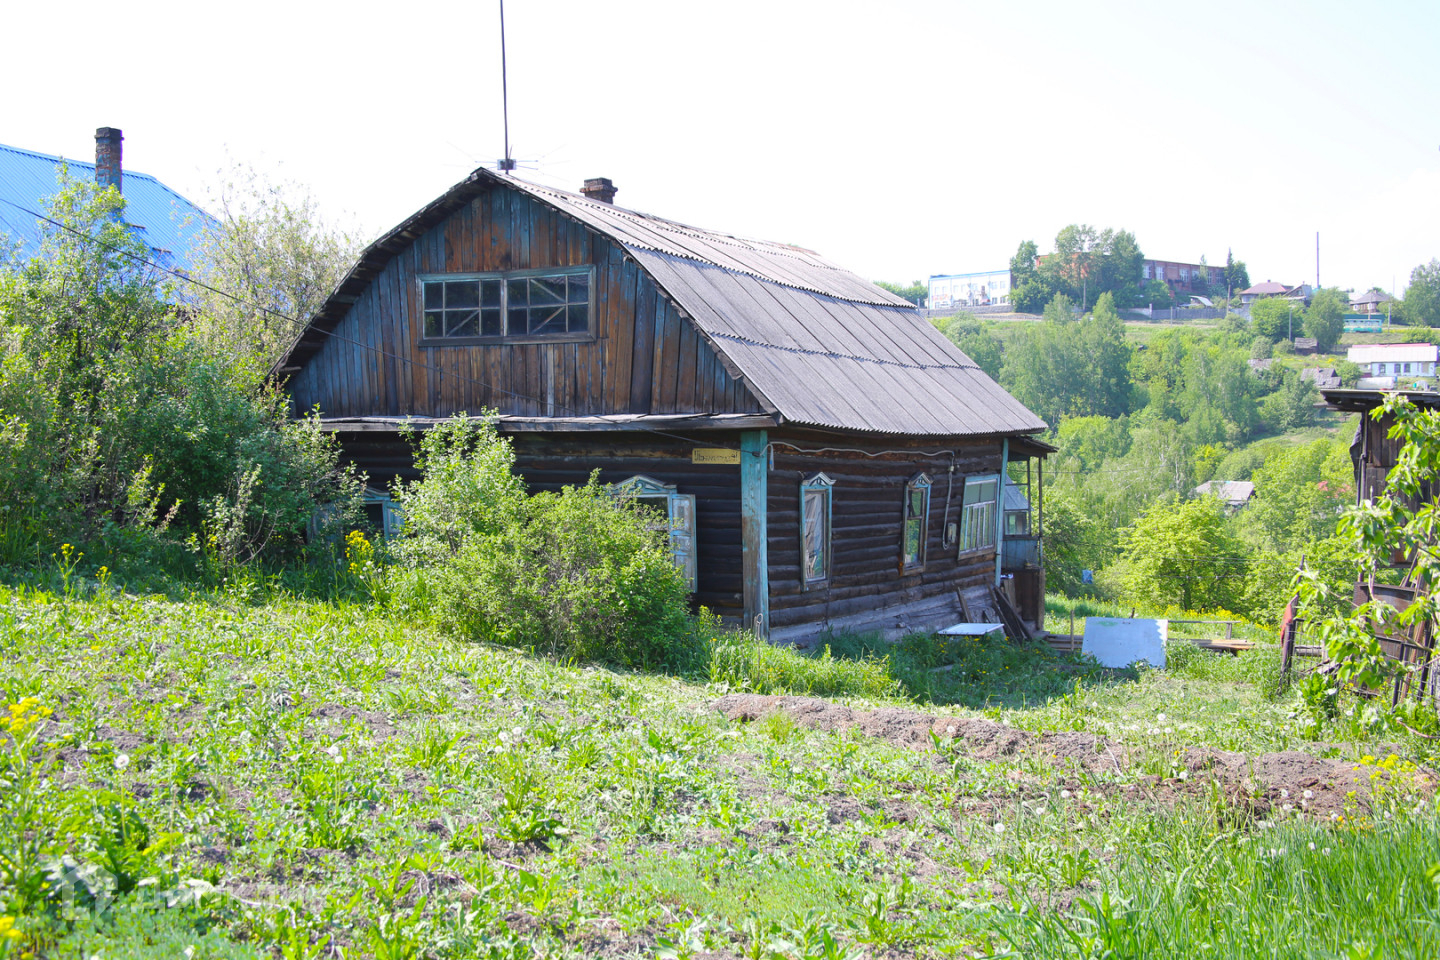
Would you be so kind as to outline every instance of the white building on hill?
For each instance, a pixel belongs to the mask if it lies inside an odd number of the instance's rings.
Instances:
[[[1395,344],[1363,344],[1350,347],[1347,356],[1348,360],[1360,366],[1364,375],[1356,387],[1384,389],[1421,384],[1427,385],[1434,378],[1437,359],[1437,346],[1429,343],[1399,343]]]

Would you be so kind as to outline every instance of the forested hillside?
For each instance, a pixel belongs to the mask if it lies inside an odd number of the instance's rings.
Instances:
[[[1046,463],[1045,519],[1047,579],[1051,589],[1090,593],[1143,606],[1175,604],[1194,609],[1223,609],[1264,620],[1277,617],[1288,596],[1288,584],[1303,558],[1340,582],[1352,573],[1336,563],[1335,520],[1354,495],[1348,446],[1354,423],[1323,409],[1315,385],[1300,376],[1304,366],[1337,365],[1352,382],[1357,370],[1340,360],[1295,357],[1288,341],[1272,337],[1236,315],[1213,326],[1126,326],[1107,292],[1091,311],[1078,317],[1065,294],[1055,296],[1040,322],[987,323],[965,315],[935,320],[937,326],[990,374],[1053,426],[1052,440],[1061,450]],[[1256,495],[1249,505],[1231,513],[1218,499],[1196,497],[1195,487],[1208,481],[1253,481]],[[1094,583],[1083,583],[1084,570],[1094,571]],[[1256,370],[1250,360],[1272,361]]]

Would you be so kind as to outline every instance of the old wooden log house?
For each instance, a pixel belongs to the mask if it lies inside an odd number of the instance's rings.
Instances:
[[[691,576],[694,600],[777,641],[810,640],[826,628],[899,632],[965,620],[962,594],[982,598],[1003,577],[1014,577],[1020,605],[1031,620],[1044,615],[1037,535],[1000,482],[1006,463],[1045,456],[1044,423],[994,382],[903,300],[799,247],[710,232],[615,206],[610,180],[589,180],[579,196],[481,168],[371,245],[277,366],[298,411],[315,410],[371,481],[376,511],[388,515],[387,483],[413,470],[412,451],[399,432],[403,422],[423,427],[462,412],[498,411],[498,427],[514,444],[518,468],[533,490],[583,482],[596,467],[619,494],[647,498],[670,516],[675,557]]]

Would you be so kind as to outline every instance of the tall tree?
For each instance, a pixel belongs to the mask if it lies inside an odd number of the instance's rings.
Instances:
[[[218,224],[204,235],[194,273],[211,289],[194,288],[198,309],[194,329],[204,342],[260,374],[280,355],[353,264],[360,245],[356,235],[325,220],[310,192],[293,184],[271,184],[250,168],[238,167],[226,176],[210,205],[219,212]]]
[[[1306,336],[1314,338],[1317,342],[1317,348],[1323,352],[1327,352],[1339,341],[1344,329],[1344,294],[1333,288],[1325,288],[1315,293],[1309,307],[1305,310],[1303,327]]]
[[[1245,289],[1249,289],[1250,283],[1245,262],[1234,259],[1231,251],[1227,249],[1227,255],[1224,276],[1227,288],[1232,296]]]
[[[1138,306],[1142,302],[1141,293],[1144,255],[1133,233],[1123,230],[1113,231],[1107,228],[1101,235],[1100,245],[1101,249],[1100,265],[1096,287],[1097,294],[1106,292],[1113,293],[1116,305],[1122,307]]]
[[[1016,253],[1010,260],[1011,282],[1010,302],[1016,311],[1026,313],[1039,313],[1055,293],[1048,282],[1041,275],[1037,265],[1038,249],[1034,241],[1024,241],[1019,246]]]
[[[1079,300],[1082,311],[1089,309],[1089,296],[1092,289],[1098,289],[1096,265],[1101,234],[1094,227],[1087,224],[1071,224],[1061,229],[1055,238],[1055,252],[1045,260],[1045,270],[1056,288]]]
[[[1404,297],[1404,313],[1407,321],[1413,324],[1433,327],[1440,326],[1440,259],[1433,259],[1428,263],[1417,266],[1411,273],[1409,286]]]

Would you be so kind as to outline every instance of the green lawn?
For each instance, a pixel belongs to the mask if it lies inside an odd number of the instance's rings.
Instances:
[[[855,638],[835,638],[832,662],[817,673],[742,651],[716,661],[714,682],[634,674],[455,641],[374,610],[281,597],[255,604],[202,595],[183,602],[115,595],[79,600],[0,588],[0,642],[8,734],[0,733],[0,956],[90,957],[887,957],[918,956],[1133,957],[1433,957],[1440,951],[1440,816],[1425,772],[1427,741],[1368,742],[1357,719],[1323,745],[1304,740],[1292,694],[1276,692],[1273,648],[1231,659],[1184,653],[1171,671],[1112,671],[1036,649],[980,640],[941,650],[915,641],[859,668],[855,689],[891,689],[885,701],[767,700],[753,692],[846,688],[846,657],[874,652]],[[914,703],[905,692],[960,704],[943,708]]]

